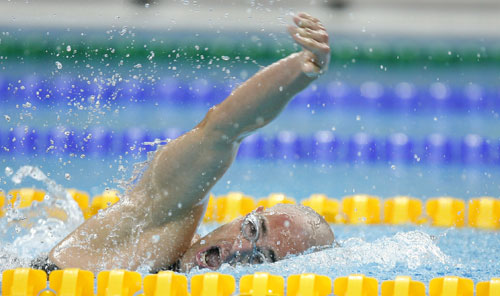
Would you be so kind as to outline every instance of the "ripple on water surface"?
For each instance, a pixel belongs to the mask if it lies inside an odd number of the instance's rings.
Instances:
[[[252,266],[246,265],[232,266],[225,264],[220,268],[220,272],[234,275],[238,279],[244,275],[259,271],[264,271],[284,276],[309,272],[328,275],[333,278],[355,273],[360,273],[376,278],[380,281],[392,279],[397,275],[410,275],[415,279],[427,283],[432,278],[447,275],[456,275],[470,278],[476,281],[483,281],[499,275],[500,263],[498,259],[500,252],[500,232],[484,231],[469,228],[459,229],[434,228],[425,226],[360,226],[334,225],[332,228],[339,246],[288,258],[278,262]],[[48,194],[43,202],[34,204],[29,208],[19,210],[9,209],[5,217],[0,218],[0,271],[28,265],[30,260],[48,251],[58,242],[84,221],[76,203],[65,192],[64,188],[51,180],[41,170],[26,165],[18,170],[11,178],[16,185],[22,185],[23,179],[27,177],[40,181]],[[53,217],[46,209],[60,208],[68,214],[62,221],[60,217]],[[213,224],[203,224],[199,230],[201,236],[218,226]],[[209,271],[196,269],[188,273],[188,277]]]

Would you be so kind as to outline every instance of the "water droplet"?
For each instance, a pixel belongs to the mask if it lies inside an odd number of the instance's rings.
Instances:
[[[56,61],[55,64],[57,68],[57,69],[61,70],[63,67],[62,63],[58,61]]]
[[[12,175],[13,173],[13,169],[9,167],[5,167],[5,175],[8,177]]]
[[[66,180],[70,180],[71,179],[71,175],[69,173],[65,173],[64,177],[65,177]]]
[[[11,119],[9,115],[4,115],[5,120],[8,122],[10,122]]]
[[[150,56],[149,54],[147,58],[149,58],[147,59],[151,61],[155,56],[155,55],[154,51],[150,51]]]
[[[226,61],[230,60],[230,57],[228,56],[222,56],[222,58],[221,56],[222,60]]]
[[[67,45],[66,50],[68,52],[72,51],[71,50],[71,46],[69,45]]]

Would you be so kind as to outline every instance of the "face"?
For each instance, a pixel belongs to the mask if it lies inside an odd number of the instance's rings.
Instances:
[[[282,259],[288,255],[301,253],[314,246],[319,244],[315,237],[319,234],[311,230],[311,225],[305,222],[303,215],[299,215],[289,212],[272,208],[267,211],[260,207],[249,215],[237,219],[218,228],[198,241],[189,248],[181,260],[181,269],[186,271],[194,267],[217,269],[224,263],[234,264],[239,263],[256,263],[273,262]],[[323,245],[332,244],[327,240]],[[333,233],[331,236],[333,242]]]

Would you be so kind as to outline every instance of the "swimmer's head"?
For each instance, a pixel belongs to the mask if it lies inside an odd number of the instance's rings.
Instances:
[[[331,246],[334,242],[334,235],[328,224],[320,215],[310,208],[302,205],[280,204],[266,210],[260,207],[248,215],[221,226],[196,242],[187,250],[181,260],[181,270],[187,271],[195,267],[217,269],[224,263],[234,264],[241,263],[256,263],[273,262],[284,258],[289,255],[299,254],[313,247],[320,247]]]

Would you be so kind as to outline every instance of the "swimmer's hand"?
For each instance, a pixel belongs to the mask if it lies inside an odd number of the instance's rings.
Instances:
[[[292,18],[297,26],[289,26],[288,30],[295,41],[303,47],[303,53],[304,61],[302,67],[302,71],[308,76],[315,77],[320,75],[327,71],[330,58],[330,53],[329,38],[325,28],[319,20],[305,13],[300,13]]]

